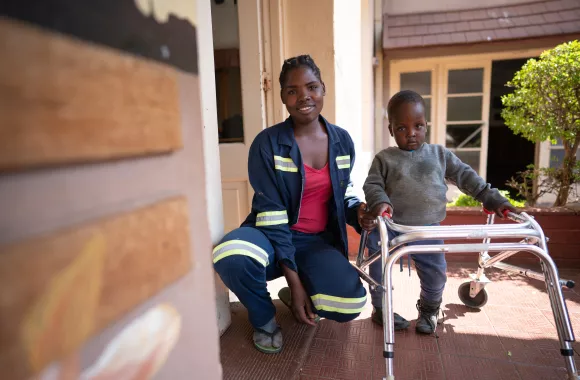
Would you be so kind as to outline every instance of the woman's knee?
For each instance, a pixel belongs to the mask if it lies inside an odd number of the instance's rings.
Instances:
[[[321,317],[340,323],[346,323],[356,319],[360,314],[360,312],[348,314],[336,313],[320,312],[317,314]]]
[[[368,295],[363,285],[359,282],[354,288],[349,291],[345,292],[343,288],[337,287],[333,291],[329,291],[330,294],[317,294],[311,297],[316,312],[319,316],[342,323],[348,322],[357,318],[361,313],[367,302]]]
[[[213,263],[216,271],[228,287],[236,282],[246,282],[265,278],[266,268],[270,263],[270,259],[273,258],[271,245],[262,233],[254,228],[242,227],[227,234],[217,246],[213,249]]]

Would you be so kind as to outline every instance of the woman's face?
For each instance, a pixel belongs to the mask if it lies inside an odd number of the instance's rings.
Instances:
[[[281,98],[294,122],[297,124],[308,124],[317,119],[322,110],[324,101],[325,89],[324,83],[320,81],[309,67],[304,66],[300,66],[289,71],[286,76],[286,82],[281,92]]]

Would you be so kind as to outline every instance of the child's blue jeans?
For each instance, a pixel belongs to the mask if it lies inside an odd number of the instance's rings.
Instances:
[[[429,302],[437,303],[441,301],[447,278],[446,273],[447,264],[443,253],[434,253],[430,254],[422,254],[410,255],[414,262],[419,279],[421,288],[420,297]],[[375,228],[369,235],[367,243],[367,247],[369,250],[369,255],[382,249],[379,244],[380,238],[379,233],[379,229]],[[372,278],[378,282],[382,282],[380,259],[371,264],[369,271]],[[372,305],[377,308],[381,308],[382,302],[382,292],[378,291],[371,291]],[[444,244],[442,240],[425,240],[409,243],[408,245]],[[388,230],[389,241],[400,235],[397,231]]]

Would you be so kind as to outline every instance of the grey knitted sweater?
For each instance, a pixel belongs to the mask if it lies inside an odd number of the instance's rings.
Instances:
[[[389,203],[393,208],[393,220],[398,223],[408,225],[427,225],[441,222],[446,216],[446,197],[447,187],[446,180],[455,184],[463,192],[482,202],[485,208],[492,210],[509,201],[496,190],[492,189],[470,166],[464,163],[454,154],[443,146],[424,143],[420,148],[414,151],[406,151],[393,146],[381,151],[375,156],[363,188],[367,204],[370,209],[381,203]]]

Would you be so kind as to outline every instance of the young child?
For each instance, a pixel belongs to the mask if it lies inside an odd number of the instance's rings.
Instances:
[[[460,190],[481,202],[486,209],[495,211],[500,218],[506,210],[515,212],[515,208],[496,189],[492,189],[470,166],[464,163],[451,151],[440,145],[425,143],[427,125],[425,117],[425,104],[423,98],[415,92],[406,90],[395,94],[388,103],[389,131],[394,138],[398,147],[390,147],[379,152],[374,159],[363,188],[369,209],[374,218],[388,211],[396,223],[407,225],[437,225],[446,217],[446,180],[452,181]],[[446,261],[443,253],[412,255],[421,286],[420,297],[416,305],[419,314],[415,329],[419,333],[429,334],[435,332],[442,296],[446,281]],[[382,325],[382,294],[378,292],[371,292],[374,309],[372,320]],[[368,245],[369,252],[373,253],[380,250],[377,228],[370,233]],[[379,261],[370,266],[370,276],[381,282],[381,269]],[[404,329],[409,326],[409,322],[395,313],[395,330]],[[421,241],[414,244],[442,244],[442,241]],[[399,234],[389,230],[389,240],[394,238]]]

